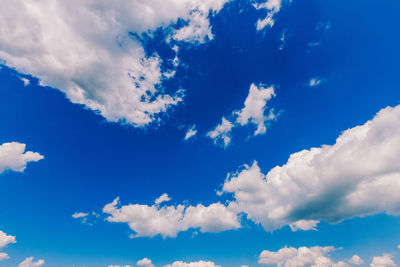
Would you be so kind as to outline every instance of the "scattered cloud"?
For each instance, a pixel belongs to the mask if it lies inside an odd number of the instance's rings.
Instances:
[[[72,217],[76,219],[79,218],[84,218],[88,216],[89,214],[90,213],[77,212],[73,214]]]
[[[259,10],[264,10],[268,11],[266,17],[262,19],[258,19],[256,28],[258,32],[262,30],[266,27],[273,27],[275,22],[274,17],[280,10],[281,8],[282,1],[280,0],[267,0],[267,1],[259,3],[254,3],[254,7]]]
[[[233,117],[232,122],[223,117],[222,118],[222,122],[213,130],[207,133],[207,136],[213,139],[214,143],[220,145],[225,148],[231,143],[231,131],[234,127],[245,126],[251,124],[255,125],[256,129],[253,136],[266,133],[267,127],[267,122],[275,119],[276,117],[273,109],[269,109],[267,116],[266,113],[268,101],[275,96],[275,91],[273,86],[266,87],[262,84],[257,85],[252,83],[249,90],[249,93],[244,103],[244,107],[240,110],[234,111],[231,117]]]
[[[351,259],[350,257],[349,263],[355,265],[360,265],[364,263],[364,261],[357,255],[353,255]]]
[[[163,267],[222,267],[218,265],[217,266],[214,262],[208,261],[202,261],[192,262],[188,263],[180,261],[177,261],[171,264],[166,265]]]
[[[286,47],[287,43],[288,33],[287,35],[287,30],[283,30],[281,34],[280,35],[280,45],[278,49],[278,50],[282,50]]]
[[[215,144],[221,145],[221,146],[226,148],[230,143],[231,141],[231,137],[230,133],[234,125],[224,117],[222,117],[222,122],[218,125],[217,125],[215,129],[207,133],[207,136],[211,138]]]
[[[9,257],[7,253],[1,252],[1,250],[10,244],[12,244],[16,243],[16,241],[15,236],[8,235],[4,232],[0,230],[0,261],[4,260],[9,259]]]
[[[45,261],[43,260],[42,259],[35,262],[34,263],[34,259],[33,257],[29,257],[27,258],[17,266],[20,267],[42,267],[40,266],[44,265]]]
[[[158,198],[155,200],[155,204],[158,205],[164,202],[167,202],[171,200],[172,199],[168,196],[169,195],[165,193],[163,194]]]
[[[197,134],[196,126],[194,124],[193,126],[189,128],[185,135],[184,140],[187,140],[193,137]]]
[[[398,266],[394,263],[393,258],[394,257],[390,254],[384,254],[381,256],[377,256],[373,257],[372,261],[370,265],[372,267],[393,267]]]
[[[143,259],[138,261],[137,264],[139,266],[150,267],[154,267],[154,265],[153,265],[151,260],[147,258],[143,258]]]
[[[170,206],[148,205],[132,204],[121,206],[117,197],[114,201],[108,204],[103,208],[103,212],[110,215],[106,220],[110,222],[123,223],[127,223],[131,229],[136,233],[130,237],[152,237],[160,234],[163,238],[170,237],[176,237],[179,232],[191,229],[200,229],[200,232],[219,232],[227,230],[236,229],[241,226],[237,214],[231,211],[224,205],[220,203],[215,203],[204,207],[201,203],[196,206],[188,206],[184,205]]]
[[[257,162],[229,175],[223,186],[222,192],[232,193],[234,198],[228,207],[239,213],[245,213],[250,220],[262,225],[265,230],[272,231],[287,225],[298,225],[300,220],[313,221],[325,221],[329,223],[337,223],[357,216],[361,217],[381,213],[392,215],[400,215],[400,167],[398,163],[400,159],[400,132],[400,106],[383,108],[374,118],[363,125],[352,128],[343,132],[337,139],[335,144],[312,148],[292,154],[286,164],[274,168],[265,175],[261,171]],[[373,200],[369,197],[374,194]]]
[[[314,77],[310,79],[308,85],[311,87],[316,87],[320,85],[323,81],[322,79],[315,77]]]
[[[289,267],[298,267],[311,266],[318,267],[327,266],[344,267],[350,266],[346,262],[342,261],[335,263],[331,259],[327,257],[328,253],[338,250],[332,246],[324,247],[316,246],[314,247],[302,247],[298,248],[288,247],[283,248],[276,252],[265,250],[259,255],[259,259],[258,263],[263,264],[274,264],[280,267],[282,266]]]
[[[82,1],[42,0],[29,2],[22,0],[5,0],[0,11],[0,58],[10,67],[22,73],[29,74],[40,79],[40,85],[53,87],[62,91],[70,101],[83,105],[97,112],[111,122],[120,122],[142,127],[160,119],[159,115],[182,101],[182,91],[170,94],[165,93],[162,83],[173,75],[175,67],[164,69],[162,58],[157,54],[148,54],[140,41],[132,36],[140,36],[144,33],[151,33],[158,29],[165,29],[166,39],[173,46],[177,41],[181,46],[185,42],[202,43],[213,38],[208,16],[219,12],[228,0],[194,0],[114,1]],[[178,20],[186,24],[181,28],[176,28]],[[75,12],[69,12],[72,8]]]
[[[267,102],[276,95],[273,86],[266,88],[262,85],[256,86],[254,83],[250,85],[249,93],[244,103],[245,107],[235,113],[237,116],[236,122],[242,126],[246,125],[251,123],[257,126],[257,128],[254,133],[254,135],[263,134],[266,132],[266,122],[275,119],[275,114],[273,113],[273,109],[271,109],[268,115],[264,114],[267,106]]]
[[[319,222],[320,221],[312,220],[300,220],[296,222],[289,225],[292,231],[294,232],[300,230],[306,231],[311,230],[317,230],[317,225]]]
[[[7,170],[11,170],[17,172],[22,172],[25,170],[27,163],[32,162],[36,162],[44,158],[43,156],[36,152],[27,151],[25,152],[26,145],[21,143],[15,142],[9,143],[3,143],[0,147],[0,174]]]
[[[23,82],[24,86],[28,86],[30,84],[30,80],[24,77],[20,77],[20,80]]]

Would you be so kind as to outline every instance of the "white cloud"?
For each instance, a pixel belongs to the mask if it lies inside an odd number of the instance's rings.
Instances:
[[[8,235],[4,232],[0,230],[0,261],[5,260],[9,258],[8,254],[1,252],[1,250],[10,244],[12,244],[16,243],[16,241],[15,236]]]
[[[275,91],[273,86],[265,87],[261,84],[256,85],[253,82],[250,86],[248,95],[245,100],[244,106],[241,110],[237,110],[232,113],[232,118],[233,116],[232,122],[223,117],[222,118],[222,122],[213,130],[207,133],[207,136],[214,140],[213,142],[226,148],[231,143],[231,130],[236,127],[250,124],[254,124],[256,128],[254,135],[257,135],[266,133],[267,127],[267,122],[275,119],[276,117],[273,109],[269,109],[268,115],[265,114],[267,109],[267,104],[270,99],[275,96]]]
[[[169,201],[172,199],[168,196],[169,195],[165,193],[163,194],[158,198],[155,200],[155,204],[157,204],[157,205],[162,203],[165,202]]]
[[[218,125],[217,125],[215,129],[207,133],[207,136],[211,138],[215,144],[218,144],[226,148],[230,143],[231,141],[231,137],[230,133],[234,125],[224,117],[222,117],[222,122]]]
[[[209,13],[214,14],[221,9],[228,0],[163,0],[103,1],[93,0],[83,1],[73,0],[69,1],[55,0],[5,0],[0,11],[0,58],[4,60],[7,66],[14,68],[20,72],[32,75],[40,79],[40,84],[60,89],[74,103],[78,103],[98,112],[109,121],[126,123],[141,127],[159,119],[158,114],[163,112],[182,101],[182,93],[167,95],[162,88],[163,81],[173,75],[174,70],[165,70],[161,68],[162,60],[157,54],[148,55],[140,42],[131,36],[135,34],[150,33],[159,28],[170,28],[166,30],[177,40],[201,43],[213,37],[208,18]],[[168,26],[176,24],[179,18],[189,25],[175,31]]]
[[[349,261],[350,264],[356,265],[360,265],[364,263],[364,261],[357,255],[353,255],[351,259]]]
[[[80,218],[84,218],[88,216],[89,214],[90,213],[76,212],[71,216],[76,219]]]
[[[318,78],[314,77],[310,79],[308,85],[311,87],[316,87],[320,85],[320,84],[324,81]]]
[[[110,222],[127,223],[135,233],[132,237],[152,237],[158,235],[164,237],[176,237],[179,232],[186,231],[191,228],[198,229],[202,232],[218,232],[232,229],[236,229],[240,227],[240,223],[236,214],[228,209],[226,206],[220,203],[215,203],[208,206],[204,206],[200,204],[196,206],[187,206],[183,205],[171,206],[147,205],[131,204],[119,207],[119,197],[114,200],[103,208],[103,212],[110,215],[106,220]]]
[[[344,131],[337,139],[335,145],[326,145],[305,150],[292,154],[286,164],[274,168],[265,175],[261,171],[256,161],[252,166],[245,165],[243,169],[229,175],[223,186],[223,192],[233,193],[234,200],[229,204],[229,208],[239,213],[244,212],[250,220],[262,225],[265,230],[270,231],[304,220],[325,221],[329,223],[337,223],[357,216],[361,217],[381,213],[392,215],[400,215],[400,167],[398,163],[400,159],[400,106],[383,108],[374,118],[363,125]]]
[[[171,264],[166,265],[163,267],[222,267],[218,265],[217,266],[214,262],[206,261],[202,261],[192,262],[188,263],[180,261],[177,261]]]
[[[271,98],[275,96],[274,87],[272,86],[266,88],[261,85],[257,86],[253,83],[250,87],[249,92],[244,104],[244,108],[236,112],[237,118],[236,122],[243,126],[253,122],[257,127],[256,132],[255,130],[254,135],[263,134],[266,132],[266,121],[274,119],[275,117],[272,109],[266,117],[265,113],[264,115],[267,103]]]
[[[108,265],[108,267],[132,267],[129,265],[122,266],[118,265]]]
[[[0,174],[6,170],[10,170],[18,172],[22,172],[25,170],[27,163],[32,162],[36,162],[44,158],[43,156],[38,153],[29,151],[25,152],[26,145],[21,143],[15,142],[9,143],[3,143],[0,147]]]
[[[266,26],[273,27],[274,23],[275,23],[274,16],[280,11],[282,2],[281,0],[267,0],[266,2],[256,3],[255,2],[254,7],[259,10],[263,9],[267,11],[267,15],[265,18],[257,20],[257,25],[256,29],[259,31],[265,28]]]
[[[389,267],[394,266],[392,267],[398,266],[393,262],[392,255],[390,254],[384,254],[381,256],[377,256],[373,257],[372,261],[370,265],[372,267]]]
[[[20,77],[20,80],[23,82],[24,86],[28,86],[30,84],[30,80],[26,78],[22,77]]]
[[[40,266],[44,265],[45,261],[43,260],[42,259],[35,262],[34,263],[34,259],[33,257],[29,257],[27,258],[17,266],[22,267],[42,267]]]
[[[193,137],[197,134],[196,126],[194,124],[193,126],[189,128],[185,135],[184,140],[187,140]]]
[[[337,249],[331,246],[325,247],[316,246],[314,247],[301,247],[297,249],[292,247],[286,247],[281,249],[276,252],[265,250],[260,254],[258,263],[263,264],[274,264],[280,267],[282,266],[289,267],[301,267],[305,266],[322,267],[334,266],[337,267],[346,267],[349,265],[343,261],[341,261],[336,263],[326,256],[328,253]]]
[[[137,264],[139,266],[150,267],[154,267],[154,265],[153,265],[151,260],[147,258],[143,258],[143,259],[138,261]]]
[[[300,230],[306,231],[311,230],[317,230],[316,228],[319,221],[313,220],[300,220],[296,222],[289,225],[292,231],[295,231],[293,232]]]

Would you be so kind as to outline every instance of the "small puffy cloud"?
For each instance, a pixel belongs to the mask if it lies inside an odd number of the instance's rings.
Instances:
[[[41,85],[56,88],[62,91],[71,102],[81,104],[97,112],[109,121],[126,123],[139,127],[143,127],[160,119],[159,115],[182,101],[182,92],[167,94],[162,83],[173,76],[175,68],[164,67],[162,58],[156,53],[150,55],[136,35],[140,38],[144,33],[151,33],[159,29],[164,30],[166,37],[164,42],[179,41],[179,45],[184,45],[183,42],[202,43],[213,38],[209,17],[219,12],[228,0],[158,0],[150,1],[132,0],[103,1],[91,0],[85,1],[41,0],[29,2],[22,0],[4,0],[0,13],[0,58],[10,67],[18,71],[38,78]],[[185,25],[181,28],[177,28],[178,20]],[[75,12],[69,12],[72,8]],[[17,31],[15,25],[19,26]]]
[[[0,174],[6,170],[10,170],[18,172],[22,172],[25,170],[27,163],[32,162],[36,162],[44,158],[43,156],[36,152],[27,151],[25,152],[26,145],[21,143],[15,142],[9,143],[3,143],[0,147]]]
[[[252,123],[257,126],[256,132],[255,130],[254,135],[263,134],[266,132],[266,121],[274,119],[275,117],[273,110],[270,110],[269,115],[264,115],[267,103],[271,98],[275,96],[274,87],[272,86],[266,88],[262,85],[258,85],[258,86],[253,83],[250,87],[249,92],[244,104],[244,108],[236,112],[237,118],[236,122],[242,126]]]
[[[255,137],[257,135],[266,133],[268,121],[274,120],[276,117],[272,108],[268,110],[267,105],[268,101],[275,96],[275,91],[273,86],[266,87],[262,84],[255,85],[253,82],[250,86],[248,95],[245,100],[243,108],[232,113],[231,117],[233,117],[232,121],[228,120],[224,117],[222,117],[222,122],[213,130],[207,133],[207,136],[213,139],[214,143],[222,146],[225,148],[231,143],[231,130],[236,127],[252,124],[256,126],[254,133]]]
[[[331,246],[325,247],[316,246],[314,247],[302,247],[298,248],[288,247],[283,248],[275,252],[271,251],[265,250],[259,255],[259,264],[267,264],[271,265],[274,264],[280,267],[282,266],[289,267],[296,267],[311,266],[318,267],[327,266],[346,267],[349,265],[342,261],[336,263],[326,256],[328,253],[337,249]]]
[[[364,263],[364,262],[358,255],[354,255],[350,258],[349,263],[355,265],[360,265]]]
[[[42,267],[40,266],[44,265],[45,261],[43,260],[42,259],[35,262],[34,263],[34,259],[33,257],[29,257],[27,258],[17,266],[20,267]]]
[[[196,126],[194,124],[193,126],[189,128],[185,135],[184,140],[187,140],[193,137],[197,134]]]
[[[314,77],[310,79],[308,85],[311,87],[316,87],[320,85],[320,84],[324,81],[316,77]]]
[[[180,261],[177,261],[171,264],[166,265],[163,267],[222,267],[218,265],[217,266],[214,262],[208,261],[202,261],[192,262],[188,263]]]
[[[215,129],[207,133],[207,136],[211,138],[215,144],[218,144],[225,148],[229,145],[231,141],[231,137],[230,133],[234,125],[224,117],[222,117],[222,122],[218,125],[217,125]]]
[[[162,203],[165,202],[169,201],[172,199],[168,196],[169,195],[165,193],[163,194],[158,198],[155,200],[155,204],[157,204],[157,205]]]
[[[337,139],[335,144],[312,148],[292,154],[286,164],[274,168],[265,175],[261,171],[256,161],[251,166],[247,165],[235,173],[230,174],[223,185],[222,192],[232,193],[234,200],[229,204],[229,208],[237,212],[246,214],[248,219],[262,225],[265,230],[272,231],[287,225],[295,224],[301,220],[312,221],[324,221],[330,223],[336,223],[355,217],[362,217],[380,213],[395,215],[400,215],[400,167],[398,163],[400,159],[400,106],[383,108],[374,118],[363,125],[352,128],[343,132]]]
[[[139,266],[150,267],[154,267],[154,265],[153,265],[151,260],[147,258],[143,258],[143,259],[138,261],[137,264]]]
[[[116,198],[114,201],[108,204],[103,208],[103,212],[110,215],[106,220],[110,222],[123,223],[127,223],[135,233],[132,237],[152,237],[158,235],[165,237],[176,237],[179,232],[191,229],[200,229],[201,232],[217,232],[239,228],[241,226],[237,214],[221,203],[215,203],[208,206],[204,206],[200,204],[193,206],[180,205],[174,206],[168,206],[131,204],[120,207],[119,198]]]
[[[8,235],[4,232],[0,230],[0,261],[5,260],[9,258],[8,254],[1,252],[1,250],[10,244],[12,244],[16,243],[16,241],[15,236]]]
[[[23,82],[24,86],[28,86],[30,84],[30,80],[24,77],[20,77],[20,80]]]
[[[294,232],[300,230],[306,231],[311,230],[317,230],[316,228],[319,221],[313,220],[300,220],[296,222],[289,225],[292,231]]]
[[[384,254],[381,256],[377,256],[373,257],[372,261],[370,265],[372,267],[393,267],[398,266],[394,263],[393,258],[394,257],[390,254]]]
[[[76,212],[73,214],[72,213],[72,217],[76,219],[80,218],[84,218],[88,216],[89,214],[90,213]]]
[[[119,265],[108,265],[108,267],[132,267],[129,265],[121,265],[123,266]]]

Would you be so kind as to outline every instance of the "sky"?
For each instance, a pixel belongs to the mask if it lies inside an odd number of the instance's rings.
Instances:
[[[171,267],[316,266],[355,266],[387,267],[400,265],[400,83],[399,77],[400,45],[398,12],[400,1],[236,0],[137,0],[96,1],[4,0],[0,12],[0,266],[38,267],[159,266]]]

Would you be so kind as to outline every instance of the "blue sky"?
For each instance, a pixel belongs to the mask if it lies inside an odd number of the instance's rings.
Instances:
[[[400,40],[397,13],[399,1],[261,1],[267,8],[256,9],[252,1],[192,1],[194,9],[182,8],[176,2],[166,9],[160,7],[150,19],[140,17],[147,4],[137,4],[132,12],[119,9],[117,2],[97,6],[72,0],[70,5],[58,3],[60,12],[48,15],[44,0],[28,8],[23,1],[6,1],[7,8],[0,12],[0,58],[2,62],[0,73],[0,157],[0,230],[8,236],[15,237],[16,244],[0,234],[0,252],[9,256],[0,262],[0,266],[135,266],[140,259],[147,258],[156,266],[185,262],[201,266],[264,266],[262,261],[289,266],[332,266],[336,263],[358,265],[348,260],[354,255],[360,256],[364,266],[392,266],[399,262],[400,199],[392,191],[399,187],[399,124],[400,85],[398,70]],[[339,249],[325,252],[315,249],[315,260],[303,264],[299,257],[275,262],[262,256],[261,251],[277,252],[286,246],[296,249],[294,255],[301,255],[297,248],[334,247]],[[116,11],[120,28],[91,28],[93,16],[83,17],[86,12],[96,15],[98,9],[105,24],[111,19],[104,10]],[[319,148],[324,145],[334,145],[332,149],[323,147],[314,161],[301,158],[293,168],[288,162],[289,156],[306,149]],[[221,122],[223,116],[232,124],[228,145],[209,135]],[[21,155],[12,156],[3,144],[26,144],[26,151],[40,152],[21,163]],[[178,224],[156,212],[181,206],[185,219]],[[275,96],[250,101],[249,89],[253,83],[258,93],[273,88]],[[313,226],[294,231],[288,226],[299,221],[320,222]],[[271,15],[275,23],[257,30],[257,21]],[[128,60],[127,67],[133,82],[126,88],[124,75],[118,76]],[[150,226],[152,221],[143,214],[154,210],[159,227]],[[154,201],[165,192],[172,199],[155,206]],[[260,119],[266,125],[266,133],[254,134]],[[121,202],[108,212],[102,209],[118,197]],[[287,169],[273,176],[270,169],[286,164]],[[187,140],[183,139],[193,125],[198,132]],[[249,113],[251,118],[242,125],[236,119]],[[63,11],[75,6],[79,12],[66,16]],[[347,129],[349,141],[335,141]],[[356,131],[360,125],[370,134],[366,137]],[[267,185],[268,179],[283,182],[278,186]],[[20,264],[30,256],[36,264]],[[318,258],[330,259],[329,265],[318,263]],[[160,4],[153,0],[147,8],[158,8]],[[215,215],[211,210],[212,204],[219,208]],[[86,213],[80,218],[72,218],[78,212]],[[52,29],[56,18],[63,22]],[[145,206],[134,210],[130,203]],[[241,198],[240,192],[246,192],[249,199]],[[202,265],[201,260],[216,264]],[[253,169],[255,160],[260,170]],[[287,190],[288,195],[275,193]],[[248,180],[243,174],[250,170]],[[291,259],[298,265],[288,265]]]

